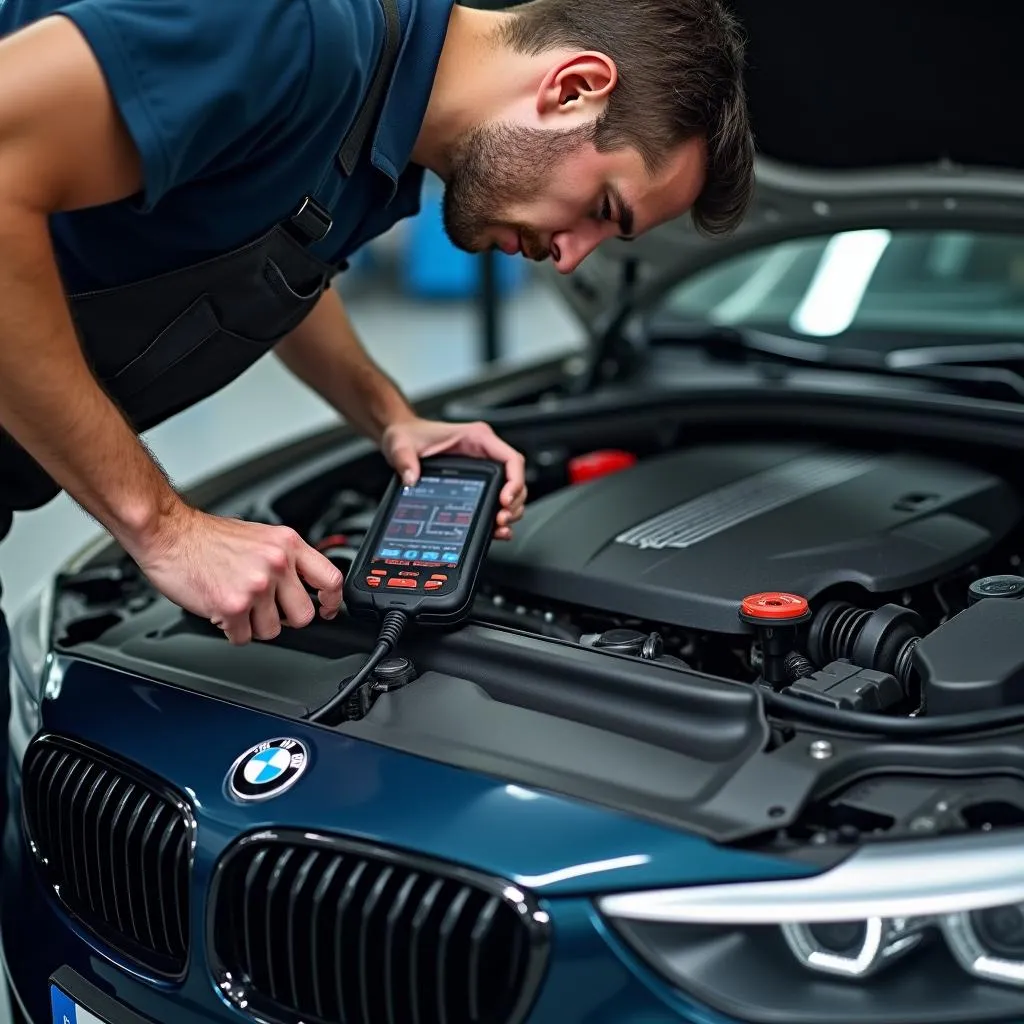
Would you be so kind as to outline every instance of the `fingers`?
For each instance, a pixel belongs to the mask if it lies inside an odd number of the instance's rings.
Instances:
[[[313,587],[317,588],[321,616],[328,620],[333,619],[337,614],[342,602],[342,592],[343,574],[331,561],[311,547],[303,544],[297,555],[296,566],[303,579]],[[303,590],[303,595],[310,608],[310,616],[303,625],[312,619],[312,604]]]
[[[473,425],[482,454],[486,457],[502,463],[506,472],[506,483],[501,492],[501,502],[504,507],[510,508],[519,500],[525,491],[525,459],[523,455],[495,434],[490,426],[484,423]]]
[[[214,623],[223,631],[227,639],[234,645],[243,645],[249,643],[252,639],[252,631],[250,617],[247,609],[246,611],[230,615],[224,615],[220,620],[214,619]]]
[[[523,455],[496,435],[488,424],[482,422],[471,425],[473,443],[481,455],[502,463],[505,469],[506,480],[499,497],[501,508],[497,514],[494,535],[496,539],[506,540],[511,538],[511,526],[522,517],[527,495],[525,479],[525,459]]]
[[[501,492],[500,500],[502,507],[497,516],[499,539],[509,539],[511,535],[510,527],[522,518],[527,498],[527,489],[525,481],[525,460],[521,454],[511,449],[512,454],[505,459],[507,481]]]
[[[340,570],[324,555],[300,539],[297,543],[295,555],[295,565],[300,576],[312,587],[320,591],[335,592],[340,593],[343,578]]]
[[[279,636],[284,626],[300,628],[309,624],[315,616],[314,605],[303,583],[303,578],[317,589],[322,603],[329,612],[336,614],[341,602],[342,573],[329,559],[306,544],[294,530],[276,528],[269,538],[265,536],[247,556],[250,568],[248,574],[240,578],[236,576],[228,592],[221,594],[218,612],[211,617],[211,622],[222,630],[231,644],[242,645],[254,640],[269,641]]]
[[[296,574],[290,572],[278,586],[276,598],[276,606],[280,610],[282,625],[294,628],[303,628],[311,622],[315,614],[313,602]]]
[[[282,626],[280,614],[276,603],[272,597],[262,597],[255,603],[250,615],[251,636],[255,639],[265,641],[272,640],[280,634]]]
[[[420,468],[419,459],[414,441],[406,435],[400,435],[391,440],[386,453],[393,468],[400,476],[405,486],[413,486],[419,478]]]
[[[501,494],[501,503],[510,510],[517,506],[521,507],[525,500],[526,485],[525,480],[525,459],[521,454],[513,449],[509,448],[510,454],[505,457],[504,461],[507,480]]]
[[[318,599],[320,606],[320,615],[326,620],[331,620],[335,618],[340,610],[341,602],[341,595],[340,590],[320,590],[318,593]]]

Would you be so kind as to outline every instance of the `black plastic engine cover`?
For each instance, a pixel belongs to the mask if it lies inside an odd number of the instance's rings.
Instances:
[[[877,453],[797,443],[768,442],[703,446],[647,460],[626,471],[557,492],[529,504],[512,541],[491,545],[487,580],[538,597],[705,631],[741,633],[737,605],[747,594],[769,590],[799,593],[811,600],[834,585],[851,583],[880,594],[925,582],[964,565],[996,544],[1022,516],[1021,498],[1002,479],[968,466],[911,453]]]

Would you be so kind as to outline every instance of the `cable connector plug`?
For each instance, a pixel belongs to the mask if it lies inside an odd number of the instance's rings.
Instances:
[[[338,712],[343,710],[349,699],[369,678],[378,664],[394,650],[400,639],[408,621],[406,614],[402,611],[392,610],[386,613],[382,621],[374,649],[358,672],[341,687],[336,695],[308,716],[310,721],[330,723]]]

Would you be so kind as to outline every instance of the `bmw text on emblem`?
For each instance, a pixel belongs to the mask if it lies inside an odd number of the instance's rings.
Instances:
[[[307,750],[300,741],[290,738],[277,738],[257,744],[244,753],[233,765],[228,776],[229,787],[233,795],[242,800],[262,800],[278,795],[293,785],[305,770],[308,760]]]

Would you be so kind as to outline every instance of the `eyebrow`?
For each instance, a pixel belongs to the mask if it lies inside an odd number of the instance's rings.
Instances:
[[[609,189],[618,211],[618,218],[620,229],[620,238],[625,241],[634,241],[634,214],[632,209],[613,184]]]

